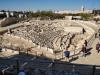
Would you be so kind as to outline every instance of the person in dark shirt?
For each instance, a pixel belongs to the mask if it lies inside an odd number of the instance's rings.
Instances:
[[[100,41],[100,32],[98,36],[99,38]]]
[[[100,33],[100,29],[99,28],[98,33]]]
[[[87,48],[87,41],[86,39],[84,43],[85,45]]]
[[[96,50],[98,54],[99,52],[99,50],[100,46],[99,41],[96,45]]]
[[[95,33],[95,38],[97,38],[97,33]]]
[[[86,50],[83,44],[81,52],[81,56],[85,56]]]

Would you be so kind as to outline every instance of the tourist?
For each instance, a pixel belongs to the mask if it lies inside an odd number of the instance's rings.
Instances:
[[[98,33],[100,33],[100,29],[99,28]]]
[[[83,44],[81,52],[81,56],[85,56],[86,50],[86,48],[84,46]]]
[[[99,50],[100,46],[99,41],[96,45],[96,50],[98,54],[99,52]]]
[[[70,51],[69,53],[67,46],[66,49],[64,52],[65,57],[66,61],[70,62],[69,61],[69,59]]]
[[[98,36],[99,38],[100,41],[100,32]]]
[[[87,48],[87,41],[86,39],[84,43],[85,45]]]
[[[85,54],[87,50],[86,48],[86,45],[84,43]]]
[[[18,75],[25,75],[25,73],[23,72],[19,72]]]
[[[97,33],[95,33],[95,38],[97,38]]]

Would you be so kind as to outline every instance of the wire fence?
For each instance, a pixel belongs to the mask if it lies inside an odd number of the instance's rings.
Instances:
[[[69,63],[61,62],[45,61],[39,61],[29,60],[31,61],[25,60],[16,60],[8,59],[8,58],[6,59],[0,58],[0,73],[1,73],[0,75],[17,75],[20,71],[24,71],[26,75],[71,75],[69,74],[74,75],[100,75],[100,65],[89,65],[79,64]]]

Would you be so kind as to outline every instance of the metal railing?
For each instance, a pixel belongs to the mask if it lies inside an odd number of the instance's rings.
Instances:
[[[93,33],[93,34],[87,41],[88,48],[90,48],[93,43],[95,39],[95,33]]]
[[[65,73],[65,71],[68,75],[70,74],[75,75],[73,74],[82,75],[100,75],[100,65],[95,65],[81,64],[70,63],[60,62],[48,61],[44,61],[30,60],[31,61],[27,60],[23,60],[13,59],[8,59],[8,58],[6,59],[0,58],[0,70],[2,73],[2,75],[4,74],[6,75],[7,73],[11,75],[15,75],[19,73],[19,72],[23,70],[24,71],[26,75],[30,75],[35,74],[35,70],[38,69],[43,70],[45,74],[46,72],[51,73],[51,75],[56,75],[55,73],[61,72],[61,73]],[[50,74],[46,74],[44,75],[48,75]],[[36,75],[38,75],[37,73]],[[66,74],[62,74],[64,75]]]
[[[29,49],[24,49],[22,50],[18,47],[14,47],[11,45],[9,46],[2,44],[1,47],[2,50],[6,51],[10,51],[10,52],[19,54],[20,56],[23,52],[27,55],[25,56],[33,55],[37,58],[41,56],[41,57],[44,56],[44,59],[59,59],[60,60],[64,58],[63,50],[59,52],[55,52],[55,50],[53,53],[47,52],[45,52],[41,50],[37,51],[39,50],[31,50],[31,48]],[[78,55],[81,50],[81,48],[79,49],[71,50],[70,53],[70,57],[72,57],[76,55]],[[40,47],[40,49],[41,49],[41,48]],[[9,49],[10,50],[8,50],[8,49]],[[48,52],[48,49],[47,50]]]

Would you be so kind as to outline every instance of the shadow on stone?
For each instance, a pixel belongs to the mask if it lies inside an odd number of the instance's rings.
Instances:
[[[91,54],[91,52],[88,52],[84,55],[86,56]]]
[[[78,57],[73,57],[68,61],[71,62],[77,60],[79,57],[77,56]]]
[[[88,48],[86,52],[92,51],[90,50],[94,48],[92,48]]]

